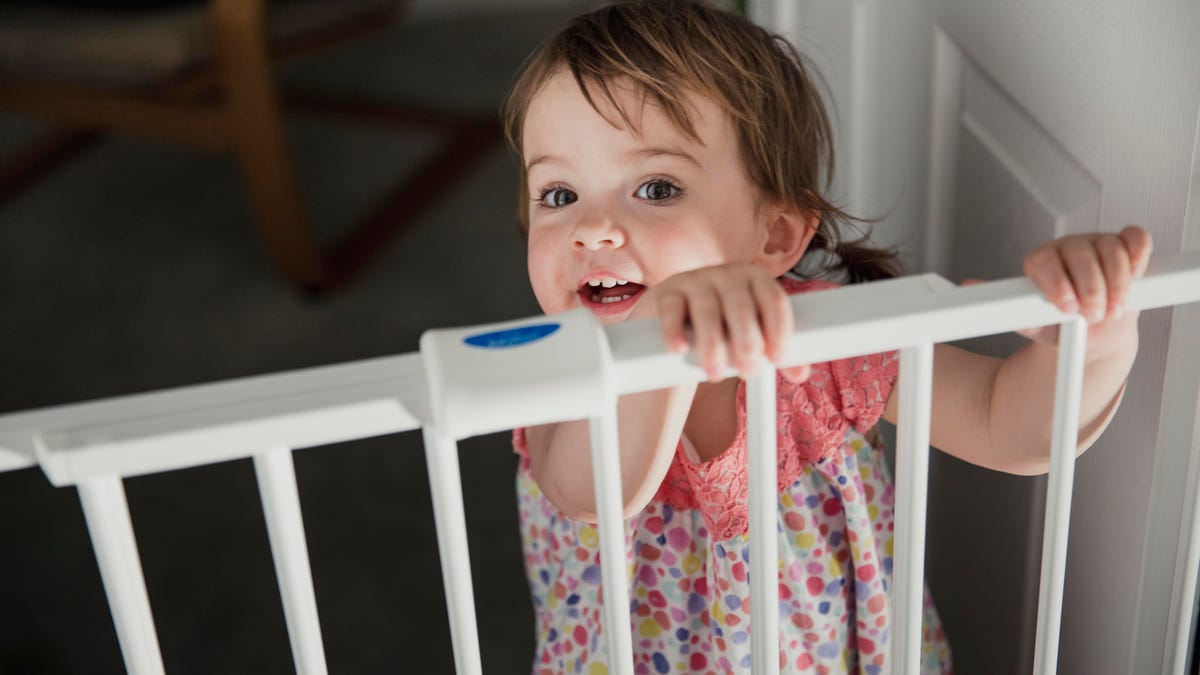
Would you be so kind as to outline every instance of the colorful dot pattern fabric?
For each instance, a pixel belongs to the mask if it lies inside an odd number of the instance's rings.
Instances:
[[[892,567],[893,487],[881,454],[854,430],[848,432],[842,457],[813,464],[779,499],[780,672],[835,674],[855,672],[876,675],[886,673],[891,628],[888,597]],[[661,501],[655,501],[626,524],[626,549],[636,673],[750,673],[749,617],[750,613],[749,536],[714,541],[699,510],[676,510]],[[607,673],[601,609],[598,533],[592,525],[562,517],[539,491],[525,464],[517,478],[525,563],[537,616],[537,647],[533,673]],[[950,649],[927,590],[922,641],[922,673],[951,673]],[[845,487],[853,486],[858,499],[845,500]]]
[[[780,490],[778,503],[780,666],[783,673],[888,673],[891,625],[889,594],[893,552],[894,484],[882,453],[862,433],[877,421],[896,376],[894,353],[814,365],[814,381],[799,388],[780,379]],[[744,388],[738,388],[738,435],[732,447],[708,463],[695,464],[681,442],[662,488],[644,510],[626,521],[626,559],[635,673],[747,673],[751,672],[749,553],[745,491]],[[607,674],[608,668],[603,624],[598,532],[593,525],[561,516],[539,489],[530,472],[522,429],[514,432],[514,448],[523,456],[516,478],[525,564],[537,620],[537,644],[533,666],[534,675],[565,673]],[[948,641],[926,588],[922,636],[921,673],[951,673]],[[830,284],[784,284],[792,292],[816,290]]]

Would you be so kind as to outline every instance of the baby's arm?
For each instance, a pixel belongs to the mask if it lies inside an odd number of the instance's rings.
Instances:
[[[690,324],[699,359],[710,378],[709,382],[623,396],[617,404],[624,515],[628,517],[641,510],[658,489],[672,460],[699,388],[715,386],[727,362],[746,375],[753,373],[763,355],[776,360],[793,323],[786,293],[766,270],[746,263],[704,268],[671,277],[647,291],[628,319],[659,317],[666,347],[680,353],[690,348],[684,326]],[[530,427],[526,432],[532,476],[551,503],[567,517],[596,522],[588,424],[585,420]],[[726,405],[705,406],[706,428],[733,429],[737,409],[731,398]],[[785,373],[798,382],[807,377],[808,366],[802,366]],[[720,448],[733,439],[697,438]],[[711,418],[727,414],[723,424]]]
[[[1030,475],[1048,471],[1057,355],[1055,326],[1022,332],[1032,341],[1007,359],[995,359],[946,345],[935,347],[931,429],[931,444],[965,461],[1010,473]],[[1137,313],[1122,311],[1131,280],[1143,275],[1153,243],[1143,228],[1128,227],[1119,234],[1075,235],[1046,243],[1027,256],[1024,269],[1051,301],[1065,311],[1079,311],[1090,321],[1080,413],[1079,453],[1083,452],[1106,427],[1118,404],[1138,347]],[[894,423],[897,418],[897,395],[893,392],[883,416]]]
[[[631,517],[648,503],[662,481],[673,457],[695,390],[695,384],[622,396],[618,401],[618,430],[624,518]],[[588,421],[580,420],[529,427],[526,432],[531,474],[545,496],[562,514],[573,519],[597,523]]]

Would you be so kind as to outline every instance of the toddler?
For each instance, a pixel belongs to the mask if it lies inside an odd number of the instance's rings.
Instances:
[[[841,236],[851,218],[823,195],[834,163],[829,122],[809,66],[786,41],[735,15],[685,0],[642,0],[612,5],[576,19],[530,57],[504,108],[509,139],[520,159],[520,220],[528,241],[528,267],[533,291],[546,314],[585,306],[605,323],[657,316],[668,349],[694,352],[710,376],[707,382],[622,397],[617,404],[631,596],[602,598],[587,422],[576,421],[515,430],[514,447],[521,457],[517,480],[525,562],[538,620],[534,673],[607,673],[601,602],[630,602],[636,673],[746,673],[750,664],[746,431],[744,381],[765,358],[776,362],[793,324],[787,294],[813,291],[896,274],[894,254]],[[778,490],[780,641],[782,670],[800,673],[886,673],[892,623],[888,595],[892,566],[893,484],[881,451],[869,434],[879,418],[896,420],[897,354],[883,353],[782,370],[778,383]],[[981,466],[1022,475],[1047,471],[1056,351],[1053,326],[1026,332],[1031,342],[1008,359],[994,359],[942,344],[935,348],[931,443],[945,452]],[[1067,236],[1030,252],[1024,270],[1061,310],[1082,312],[1090,322],[1079,450],[1087,448],[1115,411],[1137,348],[1136,313],[1121,310],[1131,280],[1144,272],[1151,240],[1141,227],[1119,233]],[[948,642],[927,593],[923,635],[923,672],[950,671]],[[742,377],[722,378],[728,365]]]

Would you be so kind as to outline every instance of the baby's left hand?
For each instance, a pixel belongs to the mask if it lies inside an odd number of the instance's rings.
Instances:
[[[1071,235],[1047,242],[1030,252],[1024,260],[1024,272],[1060,310],[1070,313],[1079,312],[1089,323],[1089,341],[1103,336],[1104,328],[1123,316],[1131,282],[1144,275],[1152,249],[1152,238],[1146,230],[1137,226],[1127,226],[1119,234],[1105,233]],[[1031,340],[1052,343],[1057,340],[1057,326],[1049,326],[1019,332]]]

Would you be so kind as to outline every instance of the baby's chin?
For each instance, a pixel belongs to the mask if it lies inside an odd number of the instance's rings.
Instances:
[[[622,323],[628,320],[633,311],[632,308],[619,314],[600,315],[593,312],[593,314],[602,325],[609,325]]]

